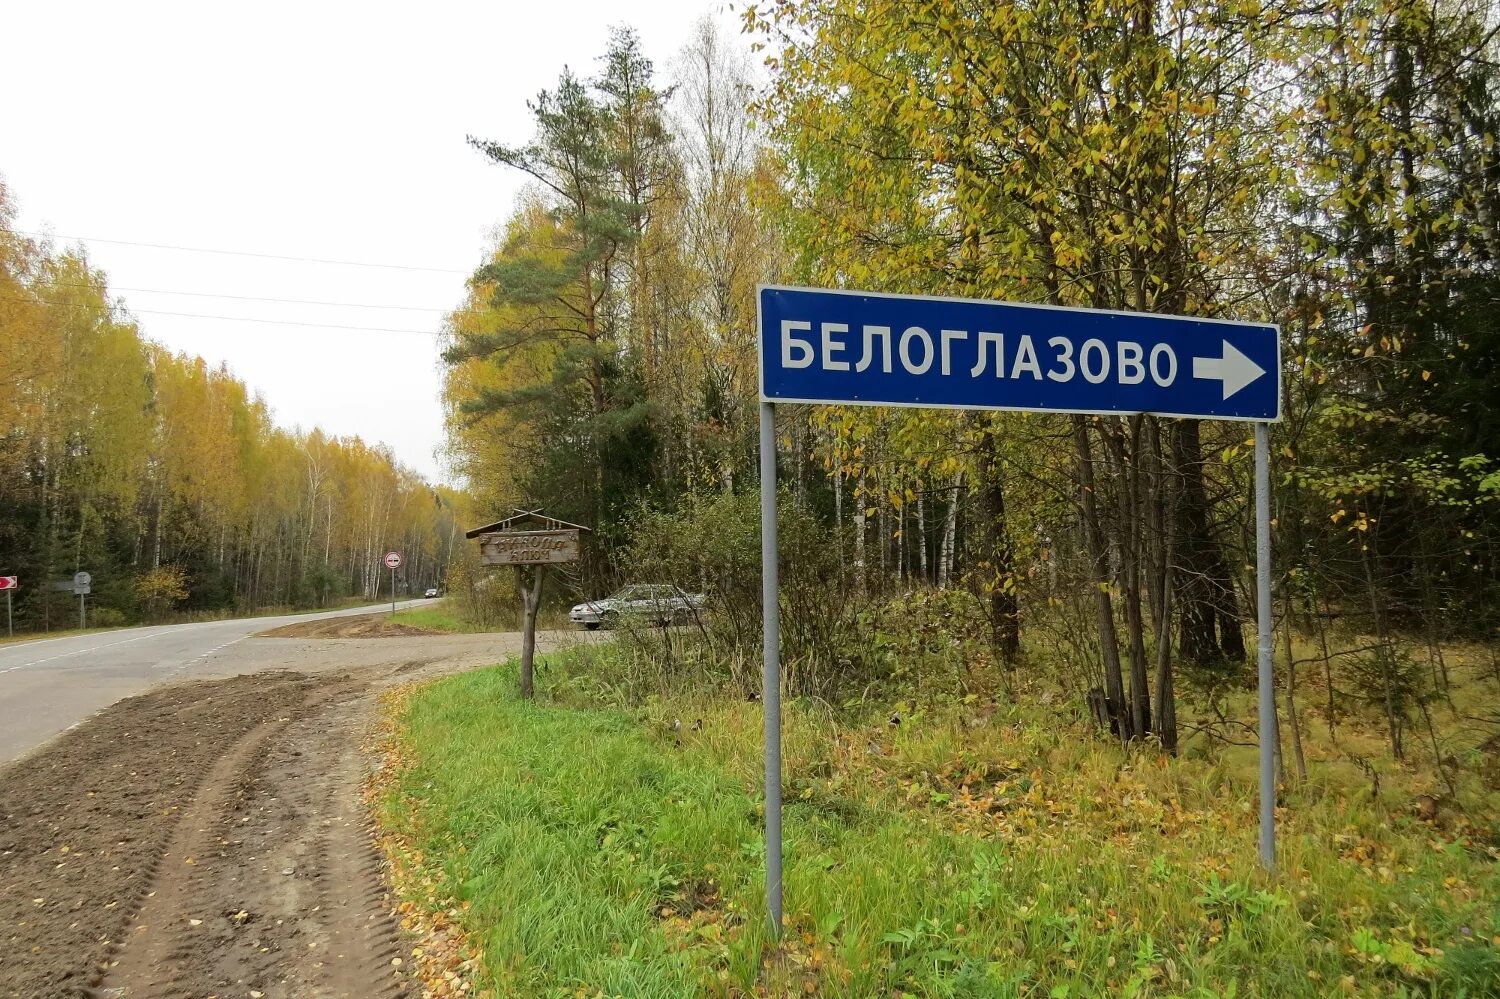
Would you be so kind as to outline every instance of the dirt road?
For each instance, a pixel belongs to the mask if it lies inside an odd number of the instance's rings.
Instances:
[[[484,651],[447,645],[450,639],[404,638],[339,641],[256,639],[239,648],[265,643],[268,661],[301,661],[309,670],[256,671],[226,679],[178,683],[118,702],[0,772],[0,998],[31,999],[71,996],[290,999],[418,994],[405,977],[406,954],[391,914],[360,800],[359,786],[370,764],[361,749],[379,689],[404,680],[504,658],[517,636],[485,636]],[[334,667],[336,660],[370,663],[353,669]],[[552,646],[577,636],[544,635]]]
[[[0,644],[0,762],[14,758],[121,698],[149,690],[165,681],[228,675],[279,666],[296,666],[296,655],[285,657],[285,649],[257,642],[257,633],[286,624],[370,615],[371,607],[304,615],[286,615],[113,630]],[[455,636],[455,641],[466,637],[477,646],[485,642],[485,636]],[[410,601],[401,607],[424,606],[424,601]]]

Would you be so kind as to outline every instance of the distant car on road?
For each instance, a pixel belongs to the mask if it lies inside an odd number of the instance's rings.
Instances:
[[[439,591],[436,587],[427,588],[424,594],[424,598],[436,598],[440,596]]]
[[[570,612],[569,619],[591,631],[601,627],[613,627],[627,620],[642,621],[662,625],[687,622],[707,605],[707,596],[701,593],[690,593],[676,586],[659,584],[632,584],[624,587],[611,596],[575,605]]]

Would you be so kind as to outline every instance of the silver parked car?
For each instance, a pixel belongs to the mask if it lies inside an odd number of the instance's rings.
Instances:
[[[613,627],[627,620],[662,625],[688,622],[707,605],[706,594],[688,592],[676,586],[660,584],[632,584],[624,587],[611,596],[575,605],[570,612],[570,620],[591,630],[601,627]]]

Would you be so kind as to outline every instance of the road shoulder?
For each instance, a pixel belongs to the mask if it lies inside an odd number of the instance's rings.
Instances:
[[[379,686],[423,663],[398,668],[317,676],[275,672],[173,686],[119,702],[38,752],[6,768],[0,798],[0,977],[2,996],[27,999],[94,994],[136,998],[157,995],[380,996],[404,993],[403,949],[359,795],[369,760],[359,748]]]

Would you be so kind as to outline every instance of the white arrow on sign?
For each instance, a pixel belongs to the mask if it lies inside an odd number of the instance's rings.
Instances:
[[[1222,399],[1226,400],[1265,374],[1266,370],[1252,360],[1227,341],[1222,340],[1222,357],[1193,357],[1193,377],[1201,379],[1216,379],[1222,382]]]

